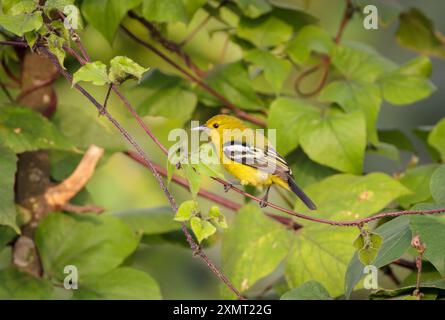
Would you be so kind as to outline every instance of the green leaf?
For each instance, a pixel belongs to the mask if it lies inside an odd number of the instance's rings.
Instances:
[[[358,251],[358,256],[360,261],[365,265],[370,265],[374,261],[377,256],[383,240],[381,236],[377,234],[373,233],[368,233],[365,235],[360,234],[353,244]]]
[[[11,149],[4,147],[0,145],[0,217],[0,225],[10,226],[19,234],[19,229],[16,223],[16,212],[14,198],[14,194],[15,176],[17,168],[17,157]],[[4,245],[0,244],[0,248]]]
[[[229,278],[234,286],[243,292],[250,288],[259,280],[275,270],[288,253],[289,243],[293,235],[282,225],[265,216],[256,205],[246,205],[238,212],[232,226],[223,234],[222,247],[222,266],[225,273]],[[228,298],[235,298],[232,292],[223,287],[223,297]]]
[[[20,37],[22,37],[26,33],[32,31],[38,30],[42,26],[43,22],[42,15],[40,11],[36,11],[38,12],[15,15],[0,15],[0,26],[1,26],[8,31]]]
[[[102,86],[106,84],[111,83],[107,74],[107,66],[103,63],[99,61],[94,61],[96,62],[91,62],[84,65],[78,70],[73,74],[73,85],[81,81],[91,82],[97,86]]]
[[[208,221],[200,218],[200,217],[195,216],[190,219],[191,228],[195,235],[199,243],[213,235],[215,232],[216,234],[216,228]]]
[[[339,220],[347,220],[363,218],[375,213],[379,212],[390,203],[401,196],[411,192],[399,182],[387,175],[382,173],[372,173],[365,176],[357,176],[349,174],[339,174],[331,176],[320,182],[311,185],[305,189],[306,192],[318,207],[317,213],[320,217]],[[308,212],[298,200],[295,209],[296,211]],[[300,222],[305,225],[308,222]]]
[[[0,225],[0,251],[12,240],[13,240],[16,235],[16,233],[12,228],[5,226]]]
[[[3,8],[4,13],[14,16],[22,14],[26,14],[31,13],[37,8],[37,2],[33,0],[29,0],[13,1],[9,0],[11,1],[4,1]]]
[[[115,56],[110,62],[110,67],[109,78],[111,82],[116,83],[120,83],[124,81],[129,78],[133,78],[139,81],[141,80],[143,74],[149,70],[149,68],[144,68],[129,58],[124,56]]]
[[[411,8],[411,9],[400,14],[400,23],[395,36],[401,45],[424,54],[437,56],[441,57],[445,57],[445,50],[444,37],[435,27],[432,21],[419,10],[415,8]]]
[[[432,196],[437,203],[441,203],[445,204],[445,165],[443,165],[438,168],[434,172],[431,177],[430,186],[430,188]]]
[[[63,12],[66,6],[75,4],[74,3],[74,0],[47,0],[46,2],[45,0],[44,10],[46,14],[48,14],[53,10],[59,10]]]
[[[291,63],[285,60],[277,58],[276,56],[269,52],[263,50],[258,49],[247,52],[245,56],[245,60],[250,62],[258,66],[262,69],[265,78],[272,87],[273,91],[277,94],[279,94],[284,82],[287,78],[291,69]]]
[[[52,299],[53,287],[49,281],[37,278],[14,268],[11,268],[0,271],[0,300],[35,300]]]
[[[250,18],[256,18],[262,15],[271,11],[272,9],[271,5],[265,0],[234,0],[235,3],[243,13],[246,16]]]
[[[183,168],[184,174],[189,184],[189,188],[191,193],[193,197],[196,197],[200,189],[202,179],[201,175],[197,172],[193,166],[188,164],[182,163],[181,166]]]
[[[341,228],[317,224],[311,224],[303,227],[294,241],[285,263],[285,277],[288,284],[291,288],[297,287],[310,280],[316,280],[325,287],[332,297],[336,297],[343,293],[344,274],[349,260],[354,253],[354,249],[351,244],[356,235],[356,231],[348,228]]]
[[[301,29],[297,35],[293,40],[289,42],[286,52],[293,61],[298,64],[303,64],[309,59],[310,55],[313,51],[318,53],[329,54],[333,47],[334,43],[331,36],[323,29],[317,26],[313,25],[309,25]]]
[[[240,62],[235,62],[235,63],[224,65],[218,68],[207,76],[206,81],[212,88],[221,94],[232,103],[243,109],[250,110],[257,110],[263,108],[263,104],[256,94],[252,87],[250,78],[244,65]]]
[[[300,149],[296,152],[291,154],[288,158],[288,163],[291,168],[296,181],[297,181],[299,186],[303,188],[312,184],[320,181],[338,172],[330,168],[321,165],[315,162],[310,159]]]
[[[379,268],[386,265],[399,258],[407,251],[410,246],[412,235],[409,224],[409,218],[403,216],[394,219],[378,227],[375,231],[377,233],[383,238],[383,241],[377,256],[373,263],[376,268]],[[363,276],[364,265],[360,261],[356,252],[349,263],[345,278],[345,294],[347,298],[349,298],[353,290]]]
[[[431,76],[432,72],[432,65],[431,61],[428,57],[424,56],[419,56],[417,57],[412,59],[407,62],[398,68],[398,70],[401,74],[408,75],[418,76],[427,78]]]
[[[291,290],[287,292],[281,296],[280,300],[332,300],[328,292],[319,282],[315,281],[308,281],[303,284],[299,287]]]
[[[445,161],[445,118],[444,118],[436,125],[428,136],[428,144],[435,148],[440,154],[443,161]]]
[[[83,104],[72,104],[66,105],[59,104],[52,121],[57,128],[77,147],[83,149],[87,149],[92,143],[103,148],[108,151],[122,151],[128,148],[122,138],[112,124],[98,117],[98,113],[95,109]]]
[[[337,45],[334,49],[332,55],[332,64],[349,80],[360,80],[370,82],[372,82],[389,70],[395,69],[395,64],[391,62],[369,47],[365,46],[362,44],[352,44],[348,45]]]
[[[174,213],[172,211],[170,207],[155,207],[157,208],[136,209],[114,213],[113,215],[127,224],[135,232],[141,233],[145,235],[162,234],[181,229],[180,227],[172,218]]]
[[[169,1],[157,0],[144,0],[143,5],[143,16],[148,20],[158,22],[181,22],[185,23],[189,22],[192,18],[194,14],[199,8],[205,4],[205,0],[173,0]]]
[[[199,151],[199,159],[196,160],[197,164],[193,166],[197,171],[200,174],[210,177],[217,177],[225,180],[225,172],[223,167],[221,164],[216,151],[211,143],[205,143],[200,146]],[[192,153],[191,158],[195,155]]]
[[[286,263],[285,276],[290,287],[296,287],[310,280],[316,280],[323,284],[333,297],[340,295],[344,289],[345,273],[349,262],[354,253],[354,248],[351,244],[357,236],[356,230],[300,221],[303,227],[296,238]],[[373,173],[362,177],[349,174],[340,174],[329,177],[321,182],[310,185],[305,191],[318,207],[316,214],[318,218],[330,219],[340,221],[364,218],[380,211],[392,201],[409,191],[398,182],[383,173]],[[299,212],[309,212],[298,200],[295,210]],[[380,235],[384,236],[380,231]]]
[[[197,105],[197,97],[195,93],[179,86],[173,86],[175,87],[161,88],[151,93],[149,97],[142,102],[137,108],[141,116],[150,115],[183,120],[185,122],[190,119]]]
[[[338,103],[346,112],[350,113],[359,110],[364,114],[366,121],[367,133],[368,141],[375,143],[379,142],[376,130],[376,124],[382,100],[380,90],[377,85],[367,82],[358,80],[356,81],[349,81],[341,80],[332,82],[325,87],[323,89],[320,93],[319,98],[320,101]]]
[[[86,20],[106,38],[111,44],[113,41],[117,30],[121,21],[128,11],[136,7],[141,4],[142,0],[128,0],[124,1],[118,0],[89,0],[87,1],[83,1],[82,6],[82,12]]]
[[[377,154],[390,159],[396,162],[400,163],[400,151],[398,150],[396,146],[389,144],[381,142],[378,142],[378,143],[374,145],[368,146],[367,154]]]
[[[48,44],[48,48],[51,53],[56,56],[61,67],[65,69],[64,64],[64,62],[66,54],[63,48],[65,41],[64,39],[54,34],[52,34],[47,38]]]
[[[210,220],[218,226],[222,228],[226,228],[228,227],[226,219],[224,215],[225,214],[222,214],[219,207],[217,206],[212,206],[209,211],[209,216]]]
[[[410,219],[410,223],[413,235],[419,235],[421,242],[427,246],[424,254],[424,258],[431,262],[441,275],[445,276],[445,223],[442,218],[426,216],[412,216]]]
[[[275,129],[277,130],[277,142],[276,146],[279,153],[285,155],[296,148],[299,143],[299,131],[301,130],[302,124],[306,123],[319,116],[316,107],[302,100],[287,98],[277,98],[271,105],[268,118],[268,128]]]
[[[380,78],[379,81],[385,100],[395,105],[403,105],[410,104],[430,96],[435,89],[435,87],[428,79],[426,74],[431,70],[431,63],[428,58],[424,57],[422,59],[416,58],[404,65]]]
[[[176,221],[184,222],[190,220],[192,216],[199,212],[198,203],[194,200],[189,200],[184,202],[179,206],[179,207],[174,219]]]
[[[362,170],[366,141],[366,126],[364,116],[359,112],[345,114],[333,109],[327,111],[325,115],[314,117],[309,121],[301,124],[300,133],[300,143],[303,149],[312,160],[338,170],[351,173],[360,174]]]
[[[103,275],[86,279],[79,287],[79,289],[74,291],[74,299],[97,300],[156,300],[161,299],[161,295],[159,287],[155,280],[149,275],[142,271],[130,268],[118,268]]]
[[[36,233],[35,239],[45,274],[51,278],[62,280],[66,276],[63,272],[65,265],[73,265],[77,267],[80,281],[85,278],[102,275],[116,268],[135,250],[138,244],[138,238],[127,225],[116,218],[108,216],[99,216],[87,215],[77,216],[58,213],[52,213],[40,223]]]
[[[16,153],[21,153],[27,151],[33,151],[43,149],[53,149],[73,151],[73,146],[65,137],[48,119],[28,108],[12,107],[2,107],[0,110],[0,144],[10,148]]]
[[[379,140],[382,142],[392,145],[396,146],[399,149],[414,152],[414,149],[412,141],[405,134],[405,133],[400,130],[396,129],[391,129],[389,130],[379,130],[378,135]]]
[[[400,182],[412,191],[414,193],[407,195],[403,196],[398,199],[399,202],[403,208],[408,208],[412,205],[420,202],[429,200],[431,197],[430,187],[430,183],[431,177],[438,166],[437,164],[429,164],[409,169],[401,176]]]
[[[259,48],[265,48],[278,45],[289,41],[292,35],[293,31],[292,25],[281,19],[273,13],[265,15],[255,19],[251,19],[246,17],[241,17],[238,28],[236,30],[238,38],[239,37],[250,42]]]

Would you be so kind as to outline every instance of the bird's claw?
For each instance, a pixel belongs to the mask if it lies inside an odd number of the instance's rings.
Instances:
[[[259,203],[260,207],[263,208],[267,207],[268,205],[268,201],[265,199],[261,199]]]
[[[234,186],[230,183],[226,183],[225,185],[224,183],[224,192],[226,193]]]

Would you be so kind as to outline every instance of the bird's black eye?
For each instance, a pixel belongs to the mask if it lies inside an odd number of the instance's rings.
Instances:
[[[219,127],[219,124],[218,123],[214,123],[213,126],[215,129]]]

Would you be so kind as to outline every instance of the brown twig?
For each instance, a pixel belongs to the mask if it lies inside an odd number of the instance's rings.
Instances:
[[[17,47],[21,47],[25,48],[29,46],[24,42],[20,41],[0,41],[0,45],[11,46]]]
[[[182,47],[187,43],[192,40],[199,31],[209,22],[212,17],[212,16],[209,12],[206,17],[186,36],[178,45],[181,47]],[[223,0],[216,8],[216,10],[218,10],[224,6],[230,1],[228,0]]]
[[[45,191],[44,197],[48,205],[49,205],[55,209],[62,208],[67,205],[72,198],[83,188],[90,179],[94,172],[96,165],[104,153],[104,149],[101,148],[94,145],[91,145],[74,171],[70,176],[59,184],[49,188]]]
[[[27,89],[23,91],[16,97],[16,101],[19,102],[30,94],[38,90],[46,87],[52,84],[56,81],[57,77],[56,75],[55,77],[47,79],[39,83],[34,86]]]
[[[331,63],[331,58],[326,55],[322,55],[322,60],[319,64],[304,71],[299,75],[295,81],[294,87],[296,92],[301,96],[306,97],[311,97],[318,94],[323,88],[326,83],[328,76]],[[334,38],[334,43],[339,44],[343,35],[345,29],[347,25],[353,16],[356,9],[350,0],[346,0],[345,10],[337,32]],[[314,73],[321,68],[323,68],[323,73],[321,79],[315,89],[309,92],[303,92],[301,89],[301,84],[306,77]]]
[[[390,265],[387,265],[382,268],[383,273],[387,276],[398,286],[399,286],[401,282],[400,281],[392,269]]]
[[[423,295],[420,291],[420,287],[422,268],[422,261],[426,248],[426,244],[422,243],[419,235],[417,235],[412,238],[411,245],[418,253],[418,255],[416,258],[417,277],[416,280],[416,288],[413,293],[413,296],[418,297],[416,298],[420,300],[423,296]]]
[[[240,109],[229,101],[222,95],[215,90],[198,77],[192,74],[188,71],[175,62],[154,46],[138,37],[125,27],[121,25],[121,29],[132,39],[136,42],[153,52],[161,58],[172,66],[190,80],[194,82],[203,89],[224,103],[224,105],[237,115],[240,118],[263,127],[267,124],[265,121],[250,114]]]
[[[104,111],[101,113],[112,123],[125,139],[137,152],[145,164],[151,171],[168,200],[173,211],[176,212],[178,209],[176,202],[159,174],[151,161],[141,147],[134,139],[108,111],[88,92],[83,87],[78,84],[74,84],[74,88],[78,90],[83,95],[100,111]],[[196,256],[198,256],[205,262],[207,266],[239,299],[245,299],[233,285],[232,285],[230,281],[216,266],[201,249],[197,243],[194,240],[184,223],[182,223],[182,229],[191,248]],[[64,76],[72,85],[72,76],[65,70],[61,67],[56,57],[44,47],[40,47],[41,51],[51,59],[51,60],[58,69],[61,75]]]
[[[392,263],[399,266],[412,270],[415,270],[416,268],[416,263],[414,262],[403,259],[399,259],[392,262]]]
[[[129,11],[128,15],[130,18],[135,20],[142,24],[150,33],[151,37],[169,51],[174,53],[180,57],[188,68],[192,70],[199,78],[205,76],[205,72],[202,70],[195,64],[193,62],[189,55],[183,51],[180,45],[174,42],[163,37],[160,31],[156,27],[156,26],[144,18],[138,15],[133,11]]]

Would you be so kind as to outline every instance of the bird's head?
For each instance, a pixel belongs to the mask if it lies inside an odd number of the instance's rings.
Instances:
[[[247,128],[245,124],[242,121],[235,117],[227,115],[216,115],[208,120],[203,126],[197,127],[191,130],[198,130],[206,132],[213,141],[218,137],[222,137],[225,130],[237,130],[235,129],[243,130]]]

